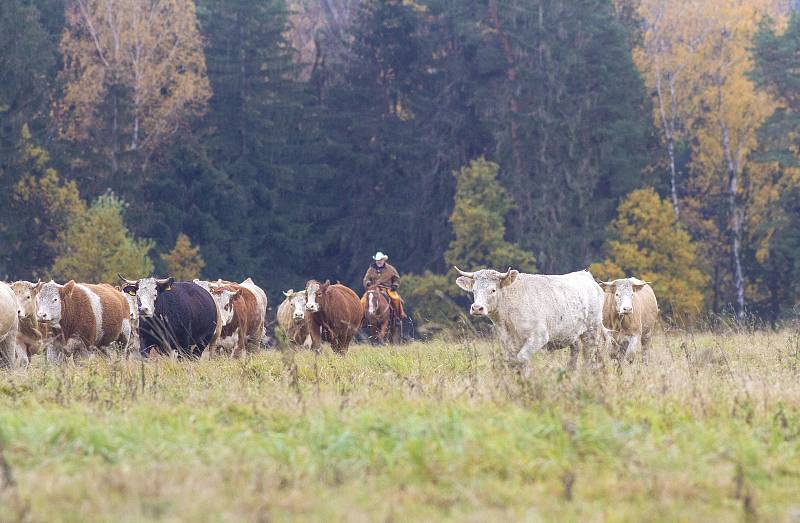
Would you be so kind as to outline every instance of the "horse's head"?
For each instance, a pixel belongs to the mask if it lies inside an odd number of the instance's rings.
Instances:
[[[382,288],[377,284],[373,284],[367,288],[366,295],[366,299],[367,303],[366,312],[368,316],[382,315],[384,311],[387,311],[389,306],[389,302]]]

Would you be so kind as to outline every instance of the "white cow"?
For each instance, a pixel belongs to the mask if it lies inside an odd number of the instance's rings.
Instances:
[[[22,365],[27,365],[27,359],[18,348],[17,339],[19,324],[18,312],[19,306],[14,293],[10,286],[4,282],[0,282],[0,367],[16,367]]]
[[[456,267],[461,276],[455,280],[459,287],[474,294],[474,302],[469,310],[472,315],[488,317],[494,325],[504,347],[521,362],[527,362],[532,355],[543,349],[552,350],[570,347],[570,368],[574,368],[581,343],[584,348],[584,358],[597,357],[597,351],[606,345],[608,338],[602,323],[604,293],[587,270],[561,275],[536,275],[526,274],[510,269],[504,273],[489,269],[472,272],[462,271]]]
[[[295,292],[291,289],[283,293],[286,297],[279,307],[277,313],[277,320],[279,325],[284,331],[290,343],[293,343],[297,345],[310,346],[311,342],[306,317],[308,313],[306,310],[306,291]]]

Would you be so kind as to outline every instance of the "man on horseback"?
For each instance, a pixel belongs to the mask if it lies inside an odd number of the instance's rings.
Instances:
[[[400,283],[400,277],[398,271],[391,265],[387,263],[388,256],[379,251],[373,257],[373,263],[371,263],[363,279],[363,283],[365,290],[377,285],[388,295],[397,318],[405,318],[405,314],[403,306],[403,301],[397,291]],[[366,309],[366,293],[362,299],[362,305]]]

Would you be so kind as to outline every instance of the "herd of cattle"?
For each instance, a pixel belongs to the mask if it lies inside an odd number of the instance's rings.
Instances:
[[[114,343],[144,358],[154,352],[198,357],[206,351],[224,352],[237,357],[250,348],[259,347],[266,336],[268,302],[266,293],[249,278],[241,282],[146,278],[129,280],[120,275],[121,285],[96,284],[16,281],[10,284],[0,282],[0,366],[26,366],[33,355],[45,351],[48,361],[59,362],[95,351],[104,352]],[[456,268],[460,274],[455,283],[474,297],[469,313],[490,318],[504,347],[523,362],[542,349],[570,348],[570,367],[574,367],[582,346],[585,358],[594,357],[603,349],[630,360],[640,349],[645,359],[659,311],[654,293],[646,282],[633,278],[598,283],[587,270],[563,275],[531,275],[510,269],[502,273],[489,268],[469,273]],[[310,280],[302,291],[288,290],[277,311],[277,321],[290,343],[319,350],[322,341],[330,343],[334,351],[344,354],[361,325],[369,324],[373,306],[366,312],[356,292],[343,285]]]

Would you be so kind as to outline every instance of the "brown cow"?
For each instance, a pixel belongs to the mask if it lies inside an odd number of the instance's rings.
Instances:
[[[51,324],[52,329],[57,330],[56,343],[52,353],[56,360],[61,360],[64,356],[81,352],[93,348],[103,348],[117,341],[126,347],[131,335],[129,306],[125,296],[110,285],[104,284],[95,285],[78,283],[71,281],[64,285],[60,285],[52,281],[42,285],[37,294],[37,320]]]
[[[607,282],[598,282],[605,292],[605,299],[603,309],[603,325],[610,330],[617,345],[617,358],[623,357],[631,363],[640,345],[642,350],[642,359],[646,364],[648,360],[648,351],[654,331],[658,316],[658,307],[655,295],[651,287],[645,282],[636,278],[625,278]]]
[[[363,318],[363,309],[356,293],[344,285],[338,284],[332,284],[328,281],[322,284],[314,280],[310,280],[306,285],[306,293],[307,299],[306,308],[310,313],[307,320],[312,341],[312,349],[319,351],[321,340],[329,341],[334,351],[341,354],[345,354],[352,339],[358,330]]]
[[[243,285],[232,283],[228,284],[210,283],[209,290],[217,305],[222,313],[223,325],[220,335],[217,341],[217,347],[232,349],[232,356],[237,358],[241,356],[248,342],[257,347],[263,336],[264,328],[260,297],[250,289]]]

